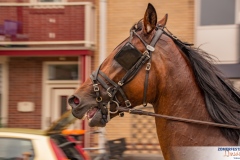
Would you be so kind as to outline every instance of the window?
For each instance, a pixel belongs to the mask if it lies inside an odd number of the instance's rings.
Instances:
[[[0,147],[0,159],[22,159],[22,154],[27,152],[31,154],[31,158],[30,156],[29,160],[33,160],[34,158],[34,153],[32,143],[30,140],[23,139],[9,138],[0,138],[0,142],[1,146],[5,146],[4,147]]]
[[[77,80],[79,79],[78,70],[78,65],[76,64],[51,64],[53,65],[48,65],[48,80]]]
[[[235,24],[235,0],[200,0],[200,6],[201,4],[200,11],[200,26],[215,25],[222,25]]]

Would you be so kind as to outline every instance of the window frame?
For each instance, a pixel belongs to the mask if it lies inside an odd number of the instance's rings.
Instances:
[[[61,9],[65,8],[63,3],[69,2],[66,0],[60,0],[60,2],[53,2],[55,1],[51,2],[40,2],[37,0],[30,0],[30,3],[33,4],[33,7],[30,8],[39,9],[57,9],[61,8],[59,9],[63,8]],[[35,4],[37,5],[34,5]],[[44,5],[41,5],[42,4]]]
[[[82,77],[78,77],[80,76],[79,73],[79,67],[77,63],[76,64],[74,63],[72,64],[48,64],[47,67],[48,68],[47,73],[48,73],[46,78],[47,78],[48,81],[71,81],[78,80]],[[76,65],[77,67],[77,79],[56,79],[56,75],[53,77],[51,77],[51,72],[52,68],[54,71],[52,73],[53,74],[57,73],[57,71],[54,70],[59,69],[58,68],[57,66],[66,66],[68,65]],[[51,68],[53,67],[50,66],[56,66],[56,67]],[[64,71],[63,69],[62,71]]]
[[[43,67],[44,70],[43,75],[44,73],[43,78],[43,82],[47,83],[48,84],[64,83],[71,83],[74,82],[72,83],[76,82],[79,83],[80,80],[81,82],[82,74],[81,75],[82,71],[80,67],[82,65],[78,63],[80,62],[74,61],[63,61],[65,62],[59,61],[52,61],[50,62],[44,62],[44,66]],[[73,64],[77,64],[78,66],[78,79],[74,80],[49,80],[48,77],[49,73],[48,66],[51,65],[70,65]]]

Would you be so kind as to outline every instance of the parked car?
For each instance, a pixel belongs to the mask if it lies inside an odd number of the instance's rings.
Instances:
[[[65,113],[62,117],[47,130],[28,129],[18,128],[0,128],[0,160],[89,160],[86,154],[79,144],[74,141],[70,136],[62,133],[62,131],[68,127],[72,123],[76,120],[72,115],[70,111]]]

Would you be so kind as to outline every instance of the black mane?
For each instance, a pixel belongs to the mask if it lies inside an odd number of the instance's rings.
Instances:
[[[211,63],[212,59],[209,54],[198,48],[187,46],[179,40],[173,39],[177,45],[178,45],[189,60],[191,64],[196,80],[203,93],[204,93],[206,106],[209,113],[211,117],[215,122],[225,124],[235,125],[240,127],[240,95],[218,69],[216,66]],[[231,141],[238,142],[240,134],[240,130],[234,129],[220,128],[224,136]]]

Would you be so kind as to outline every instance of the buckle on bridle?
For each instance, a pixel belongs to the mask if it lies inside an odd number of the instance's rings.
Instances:
[[[98,103],[102,101],[102,97],[97,97],[96,100]]]
[[[119,81],[118,84],[119,86],[123,86],[123,82]]]
[[[131,107],[131,104],[129,100],[126,100],[125,103],[127,107]]]
[[[116,110],[117,111],[110,111],[110,100],[108,103],[108,112],[112,114],[116,114],[118,112],[119,104],[115,101],[112,100],[112,102],[113,102],[117,105]]]
[[[145,51],[144,51],[143,55],[147,57],[148,57],[149,60],[150,56],[148,50],[147,50]]]
[[[153,52],[155,49],[153,46],[149,45],[146,46],[146,47],[149,51]]]
[[[107,93],[109,97],[112,97],[112,93],[110,93],[110,91],[111,87],[110,86],[107,90]]]
[[[98,84],[93,84],[93,88],[94,92],[98,92],[99,90]]]
[[[146,68],[146,70],[150,70],[151,66],[151,64],[152,63],[148,62]]]

